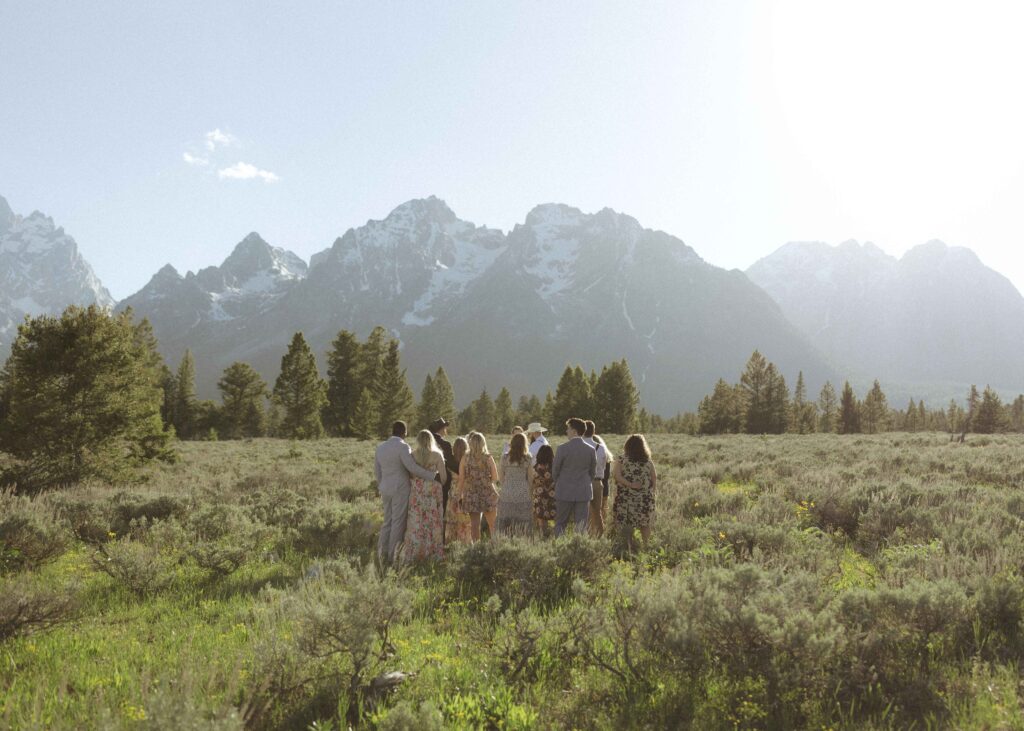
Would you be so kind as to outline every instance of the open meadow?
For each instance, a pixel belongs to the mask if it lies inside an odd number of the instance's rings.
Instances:
[[[150,466],[146,484],[128,487],[88,485],[27,497],[0,496],[0,727],[23,729],[338,729],[347,727],[393,729],[892,728],[1024,729],[1018,665],[1024,652],[1024,436],[971,436],[961,445],[938,433],[919,434],[695,437],[655,434],[650,440],[659,473],[657,519],[649,549],[632,557],[621,552],[620,537],[498,540],[452,549],[442,564],[379,575],[372,562],[381,512],[372,477],[373,443],[352,440],[181,442],[179,462]],[[617,454],[625,438],[605,438]]]

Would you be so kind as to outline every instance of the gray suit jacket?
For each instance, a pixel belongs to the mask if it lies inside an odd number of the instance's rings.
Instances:
[[[434,471],[421,467],[416,463],[412,455],[412,448],[400,437],[393,436],[376,448],[374,470],[378,485],[379,492],[385,496],[394,495],[400,491],[408,491],[410,487],[410,474],[424,479],[433,480],[435,475]]]
[[[590,501],[593,497],[592,481],[596,473],[596,450],[580,438],[574,438],[559,446],[555,455],[552,471],[552,475],[555,486],[555,499],[563,501]]]

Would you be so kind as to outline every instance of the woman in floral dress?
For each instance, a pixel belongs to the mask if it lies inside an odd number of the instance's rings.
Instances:
[[[412,477],[406,530],[404,544],[400,550],[401,562],[406,563],[428,560],[441,560],[443,555],[442,487],[440,482]],[[432,434],[429,430],[421,430],[417,436],[417,447],[412,453],[417,464],[441,475],[443,481],[447,474],[442,453],[437,447]]]
[[[657,475],[648,445],[642,435],[634,434],[628,438],[625,444],[623,456],[615,462],[613,476],[616,486],[616,492],[613,513],[618,530],[625,536],[628,549],[632,552],[637,548],[634,533],[635,529],[639,529],[644,545],[648,543],[655,510]]]
[[[529,533],[532,525],[532,506],[530,494],[530,485],[533,469],[524,432],[513,434],[509,444],[509,451],[502,456],[499,472],[501,488],[497,509],[497,525],[500,533],[521,535]]]
[[[496,465],[487,448],[486,440],[483,434],[473,431],[468,437],[469,450],[461,462],[458,485],[461,505],[461,510],[469,515],[471,523],[471,538],[473,542],[480,539],[480,526],[482,517],[486,519],[491,537],[495,534],[495,524],[498,495],[494,485],[498,478]]]
[[[550,521],[555,520],[555,507],[554,484],[551,472],[554,458],[554,452],[551,446],[545,444],[537,451],[532,482],[532,502],[534,522],[544,536],[550,535]]]
[[[457,479],[456,483],[450,494],[449,499],[446,520],[446,543],[456,542],[463,543],[470,543],[472,539],[470,516],[461,510],[461,492]],[[452,449],[455,463],[460,465],[468,449],[468,444],[465,438],[459,437],[453,441]]]

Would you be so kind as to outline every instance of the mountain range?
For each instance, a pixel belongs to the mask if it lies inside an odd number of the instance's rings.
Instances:
[[[889,379],[913,389],[916,384],[991,382],[1009,389],[1023,389],[1020,329],[1024,300],[1007,280],[985,266],[969,251],[932,242],[896,260],[870,245],[788,244],[744,272],[713,267],[681,240],[607,208],[593,214],[553,202],[537,206],[508,233],[462,221],[442,200],[432,197],[404,202],[385,217],[348,230],[306,264],[300,257],[249,233],[220,265],[182,274],[167,264],[140,290],[115,305],[150,319],[165,356],[173,368],[187,347],[194,353],[199,395],[213,398],[219,373],[236,359],[250,363],[272,384],[292,333],[301,330],[321,359],[340,328],[364,336],[381,324],[400,340],[411,384],[417,390],[425,375],[443,364],[454,383],[459,404],[507,385],[515,396],[552,390],[565,365],[580,363],[588,370],[627,357],[648,410],[666,414],[693,407],[721,376],[734,381],[755,347],[776,363],[791,382],[802,369],[810,389],[851,375]],[[70,237],[39,212],[21,219],[0,199],[0,326],[0,347],[7,347],[23,314],[56,313],[71,303],[114,305]]]

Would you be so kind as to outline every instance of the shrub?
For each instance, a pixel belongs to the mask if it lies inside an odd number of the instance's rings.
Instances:
[[[66,621],[74,616],[78,605],[76,594],[69,588],[42,587],[27,577],[19,577],[15,579],[0,581],[0,643],[11,637],[19,636],[46,629]]]
[[[218,576],[225,576],[234,572],[248,561],[270,529],[257,527],[239,507],[222,503],[205,506],[189,518],[188,528],[193,536],[186,553],[193,558],[199,566]]]
[[[187,501],[179,497],[170,495],[147,495],[123,491],[114,495],[110,502],[112,515],[111,530],[119,536],[128,534],[133,521],[165,521],[172,518],[180,520],[185,517],[188,507]]]
[[[378,504],[367,499],[352,503],[322,503],[306,511],[302,520],[296,527],[296,535],[293,545],[299,551],[311,556],[337,556],[351,553],[358,554],[369,552],[375,549],[382,518]]]
[[[58,558],[66,552],[70,542],[66,530],[56,519],[52,512],[41,504],[28,498],[5,494],[0,496],[0,573],[33,569]]]
[[[61,494],[53,498],[54,505],[76,538],[84,543],[95,545],[108,541],[113,530],[110,504],[94,496],[71,491],[70,494]]]
[[[607,568],[610,554],[607,542],[576,535],[553,542],[517,537],[477,542],[467,546],[456,546],[449,555],[447,569],[462,596],[483,602],[493,595],[497,596],[504,606],[521,608],[535,602],[547,606],[552,606],[569,596],[574,579],[593,580]]]
[[[123,538],[98,547],[94,559],[95,566],[137,596],[148,596],[166,589],[174,580],[177,561],[176,557],[143,542]]]
[[[423,702],[417,706],[408,701],[402,701],[388,711],[373,715],[371,719],[376,725],[377,731],[440,731],[444,728],[442,712],[429,702]]]
[[[415,592],[404,586],[393,573],[380,577],[371,565],[360,570],[344,560],[323,563],[319,578],[305,581],[294,593],[268,592],[271,605],[268,620],[273,628],[288,627],[288,638],[274,637],[278,632],[272,628],[269,640],[258,652],[263,664],[256,674],[258,682],[253,695],[253,724],[257,727],[293,727],[312,720],[325,708],[346,707],[346,720],[352,725],[358,724],[362,711],[362,701],[369,691],[367,680],[378,675],[396,652],[391,642],[391,629],[410,614]]]

